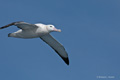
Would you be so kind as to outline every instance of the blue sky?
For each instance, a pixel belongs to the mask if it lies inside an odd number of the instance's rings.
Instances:
[[[116,80],[120,79],[120,22],[120,0],[0,0],[0,26],[2,26],[15,21],[24,21],[32,24],[37,23],[52,24],[56,26],[57,28],[62,29],[62,33],[56,33],[58,32],[51,33],[59,42],[63,44],[67,51],[69,56],[70,64],[68,67],[57,54],[46,44],[38,38],[34,39],[26,39],[8,38],[8,33],[14,32],[19,29],[13,26],[0,31],[0,80],[57,80],[103,80],[102,78],[97,78],[97,76],[104,76],[108,77],[103,79],[106,80]],[[112,75],[115,78],[107,78]]]

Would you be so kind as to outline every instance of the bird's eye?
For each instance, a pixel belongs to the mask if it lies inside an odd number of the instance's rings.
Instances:
[[[51,25],[50,27],[52,27]]]

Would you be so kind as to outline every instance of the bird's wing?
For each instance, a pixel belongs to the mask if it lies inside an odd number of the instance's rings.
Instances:
[[[59,56],[64,60],[67,65],[69,65],[69,61],[67,52],[66,52],[64,47],[56,40],[49,34],[48,34],[46,35],[45,35],[41,37],[40,38],[45,42],[52,48],[53,48],[56,53],[58,53]]]
[[[0,29],[3,29],[13,25],[17,26],[19,28],[24,30],[33,28],[37,28],[37,26],[33,24],[28,23],[20,21],[18,22],[14,22],[9,24],[2,27],[0,27]]]

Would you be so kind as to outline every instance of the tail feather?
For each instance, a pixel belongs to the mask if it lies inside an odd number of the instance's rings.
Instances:
[[[11,33],[10,34],[9,32],[8,37],[11,37]]]

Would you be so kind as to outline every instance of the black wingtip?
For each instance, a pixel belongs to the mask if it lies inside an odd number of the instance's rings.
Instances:
[[[13,22],[4,26],[0,27],[0,29],[3,29],[16,24],[16,23],[25,22],[23,21],[16,21],[18,22]]]
[[[64,61],[68,66],[69,64],[69,58],[67,56],[66,58],[61,56],[59,53],[57,52],[59,51],[57,51],[53,48],[54,49],[56,53],[58,53],[58,54]]]
[[[3,29],[3,27],[0,27],[0,29]]]
[[[69,65],[69,58],[68,57],[66,58],[62,57],[62,58],[67,65]]]

